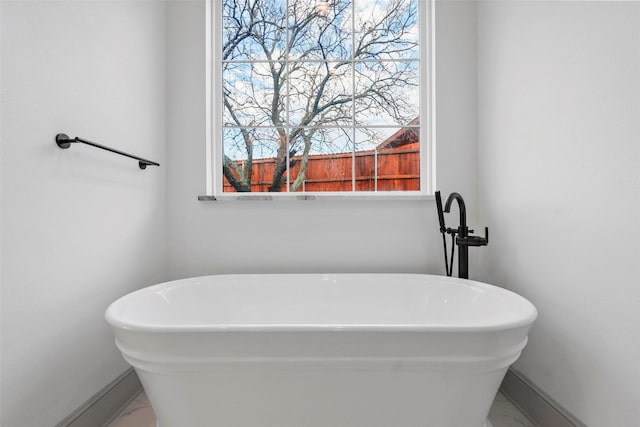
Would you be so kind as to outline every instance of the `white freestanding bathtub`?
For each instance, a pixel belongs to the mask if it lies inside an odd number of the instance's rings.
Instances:
[[[145,288],[120,298],[107,309],[106,318],[114,331],[118,348],[137,372],[148,395],[160,427],[475,427],[490,426],[486,416],[506,370],[519,356],[527,341],[527,333],[537,314],[535,307],[522,297],[498,287],[467,280],[437,276],[404,274],[281,274],[275,275],[220,275],[179,280]]]

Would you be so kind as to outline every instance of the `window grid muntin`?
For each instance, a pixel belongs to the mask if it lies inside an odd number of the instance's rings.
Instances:
[[[287,127],[285,127],[286,141],[286,192],[290,191],[291,182],[290,151],[290,136],[291,128],[289,127],[290,123],[290,114],[291,116],[289,95],[291,92],[291,83],[288,77],[286,81],[285,108],[285,114]],[[289,68],[290,63],[289,59],[290,53],[289,47],[290,49],[289,37],[290,39],[289,12],[290,0],[286,0],[285,5],[285,65],[288,75],[290,71]]]

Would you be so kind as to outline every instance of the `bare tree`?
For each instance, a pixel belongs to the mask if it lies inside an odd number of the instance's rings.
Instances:
[[[334,0],[330,1],[300,0],[223,0],[223,37],[224,122],[225,128],[223,174],[237,192],[251,191],[253,162],[255,158],[275,157],[275,169],[270,179],[269,191],[280,191],[287,179],[286,170],[299,162],[298,175],[291,178],[291,190],[296,191],[304,181],[310,152],[350,151],[354,143],[350,130],[359,125],[364,133],[376,133],[366,125],[385,120],[398,127],[416,117],[417,107],[406,94],[418,86],[417,45],[417,0]]]

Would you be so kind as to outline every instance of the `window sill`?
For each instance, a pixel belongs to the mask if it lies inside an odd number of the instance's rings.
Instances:
[[[347,201],[354,200],[393,200],[400,201],[417,200],[421,201],[434,200],[435,196],[416,192],[405,193],[389,192],[382,192],[366,194],[350,193],[309,193],[303,194],[299,193],[295,194],[255,194],[255,195],[235,193],[227,193],[215,196],[198,196],[198,200],[203,202],[214,201],[265,201],[269,202],[274,201],[303,201],[326,200],[343,200]]]

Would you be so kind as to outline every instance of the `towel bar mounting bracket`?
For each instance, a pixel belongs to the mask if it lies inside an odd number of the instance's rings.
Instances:
[[[67,135],[63,133],[58,133],[55,138],[57,146],[65,150],[71,146],[71,140]]]

